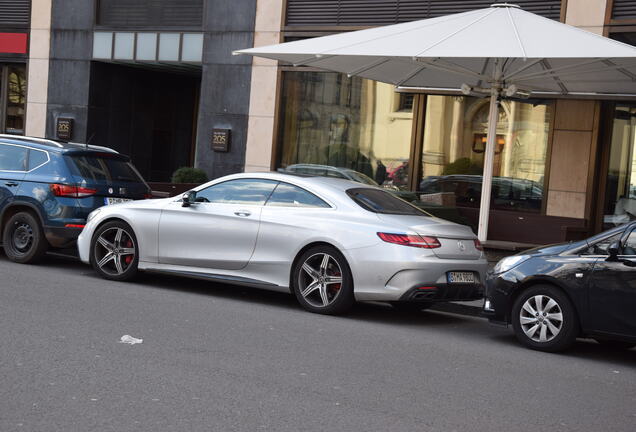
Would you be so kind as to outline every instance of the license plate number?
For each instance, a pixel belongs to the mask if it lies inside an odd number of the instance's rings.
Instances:
[[[462,283],[469,284],[475,283],[476,279],[475,278],[475,274],[472,272],[449,272],[447,275],[448,283]]]
[[[104,200],[105,205],[110,205],[122,203],[132,201],[131,199],[126,198],[106,197]]]

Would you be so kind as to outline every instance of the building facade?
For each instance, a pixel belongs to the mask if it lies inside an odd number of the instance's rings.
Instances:
[[[232,50],[253,45],[256,0],[32,0],[32,6],[27,103],[27,135],[59,139],[61,133],[71,133],[71,140],[110,147],[129,155],[145,178],[151,182],[168,182],[176,169],[183,166],[198,166],[214,177],[243,170],[247,129],[251,74],[251,59],[232,56]],[[215,129],[229,144],[222,152],[211,149]]]
[[[246,170],[278,169],[296,165],[331,166],[353,169],[412,200],[435,215],[477,226],[488,109],[488,100],[455,94],[402,93],[389,85],[340,74],[253,59],[252,86],[246,161]],[[556,100],[501,101],[488,239],[541,244],[579,238],[633,218],[636,214],[636,187],[634,141],[633,104],[628,101]],[[308,0],[258,1],[257,22],[260,5],[280,5],[284,13],[268,12],[262,30],[267,36],[255,39],[255,46],[310,37],[450,14],[488,6],[492,2],[420,1],[384,0],[361,2],[342,0],[323,2]],[[617,0],[518,1],[514,2],[526,10],[628,43],[635,44],[636,6],[633,1]]]
[[[492,1],[404,0],[99,0],[0,0],[0,132],[66,139],[111,147],[130,156],[145,178],[159,189],[181,165],[202,168],[213,178],[234,172],[285,169],[347,169],[359,172],[363,181],[377,182],[436,215],[475,226],[478,218],[488,106],[486,100],[457,94],[406,93],[383,83],[245,56],[232,56],[233,50],[439,16],[489,6]],[[636,217],[636,102],[621,100],[555,100],[501,101],[488,239],[532,243],[545,243],[581,237]],[[636,5],[630,0],[517,0],[523,9],[631,44],[636,44]]]

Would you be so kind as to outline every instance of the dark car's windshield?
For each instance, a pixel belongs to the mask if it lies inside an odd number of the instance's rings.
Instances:
[[[376,213],[387,214],[407,215],[426,216],[430,216],[429,214],[383,190],[370,188],[356,188],[347,190],[347,193],[351,199],[363,208]]]
[[[89,181],[122,182],[143,182],[143,180],[132,165],[128,161],[117,158],[83,155],[72,155],[67,157],[69,157],[71,168],[75,174],[80,176]]]

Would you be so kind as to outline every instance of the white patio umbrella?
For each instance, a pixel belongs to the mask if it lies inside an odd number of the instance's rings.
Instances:
[[[502,96],[517,97],[624,98],[636,98],[636,48],[574,27],[527,12],[512,4],[494,4],[489,8],[435,18],[237,51],[233,54],[246,54],[339,72],[392,84],[401,88],[419,88],[431,93],[461,92],[465,94],[490,95],[488,134],[485,155],[478,235],[483,242],[487,237],[497,122],[498,99]]]

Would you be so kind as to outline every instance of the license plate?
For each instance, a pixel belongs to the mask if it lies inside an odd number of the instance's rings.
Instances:
[[[130,201],[132,201],[132,199],[125,198],[107,197],[103,199],[105,200],[104,201],[105,205],[110,205],[122,203]]]
[[[448,283],[457,283],[472,284],[476,282],[475,275],[473,272],[448,272],[447,277]]]

